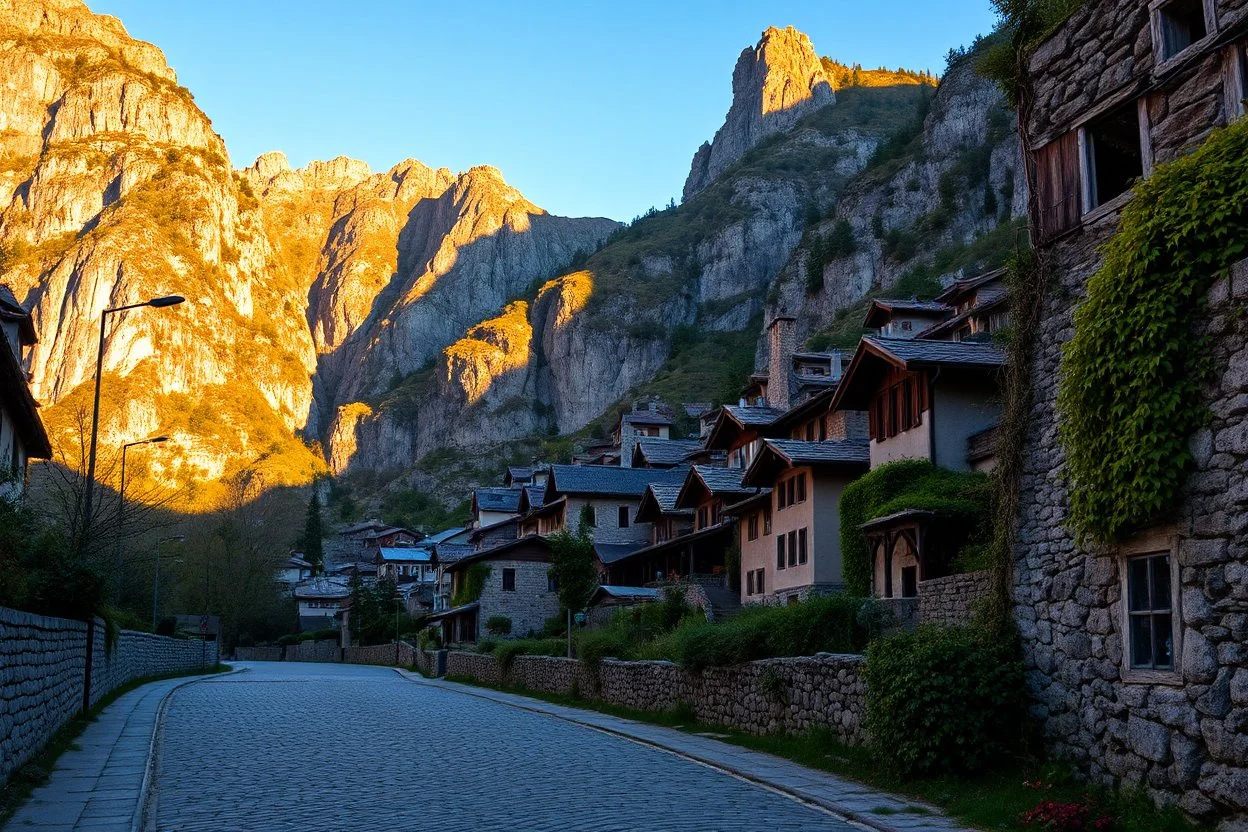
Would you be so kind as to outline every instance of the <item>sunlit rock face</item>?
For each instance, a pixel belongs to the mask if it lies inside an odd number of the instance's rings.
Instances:
[[[684,199],[692,197],[764,137],[791,129],[802,117],[835,101],[833,85],[808,37],[792,27],[782,29],[771,27],[764,31],[757,45],[742,51],[733,73],[733,101],[724,123],[711,142],[703,144],[695,154],[683,191]]]
[[[579,250],[592,250],[617,223],[554,217],[528,202],[489,167],[457,175],[409,159],[380,174],[345,156],[293,170],[282,153],[265,154],[244,170],[233,170],[224,144],[155,46],[131,39],[119,22],[72,0],[0,0],[0,269],[3,279],[34,312],[40,338],[31,358],[33,384],[56,442],[72,458],[82,441],[74,429],[88,404],[102,310],[167,294],[184,295],[187,303],[164,310],[146,308],[110,316],[105,341],[101,442],[113,446],[162,430],[173,436],[149,471],[167,486],[220,477],[263,459],[274,481],[303,481],[326,463],[311,441],[341,447],[343,404],[351,424],[367,416],[354,400],[383,391],[394,374],[415,372],[482,321],[499,314],[536,279],[546,277]],[[387,436],[387,452],[401,455],[408,437]]]

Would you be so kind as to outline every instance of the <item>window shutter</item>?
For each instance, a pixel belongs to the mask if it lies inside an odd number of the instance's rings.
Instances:
[[[1080,168],[1078,146],[1078,130],[1072,130],[1036,151],[1036,181],[1039,215],[1039,230],[1041,240],[1048,240],[1069,229],[1078,225],[1081,211]]]

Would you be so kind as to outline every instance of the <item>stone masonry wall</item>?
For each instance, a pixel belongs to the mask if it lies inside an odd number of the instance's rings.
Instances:
[[[82,709],[85,683],[88,628],[84,622],[35,615],[0,607],[0,783],[5,782],[11,773],[38,753],[57,730]],[[217,664],[217,643],[171,638],[133,631],[121,631],[112,654],[106,650],[103,622],[97,620],[93,631],[90,703],[94,705],[110,692],[136,678],[177,673]]]
[[[579,695],[615,705],[651,712],[666,711],[684,703],[692,708],[698,720],[757,734],[776,733],[803,733],[815,727],[826,727],[847,743],[865,743],[865,684],[861,678],[862,655],[819,654],[811,657],[768,659],[726,668],[710,668],[693,675],[673,663],[661,661],[628,662],[605,659],[594,672],[576,660],[554,657],[522,656],[514,658],[505,675],[492,655],[450,651],[447,662],[447,675],[469,677],[488,684],[509,684],[541,692]]]
[[[306,641],[285,647],[284,661],[323,662],[342,662],[342,651],[337,640],[323,640],[321,641]]]
[[[1248,818],[1248,418],[1248,364],[1243,309],[1248,300],[1248,266],[1214,286],[1196,336],[1207,336],[1217,372],[1205,392],[1211,423],[1189,440],[1193,458],[1182,501],[1163,520],[1158,539],[1173,538],[1172,566],[1178,577],[1173,609],[1178,621],[1174,672],[1143,673],[1129,668],[1122,584],[1126,549],[1077,544],[1068,525],[1068,489],[1055,409],[1062,347],[1073,336],[1072,312],[1101,261],[1098,250],[1117,229],[1117,211],[1087,216],[1081,225],[1038,249],[1050,267],[1031,366],[1032,400],[1020,482],[1021,509],[1014,563],[1015,615],[1023,642],[1032,710],[1054,755],[1072,762],[1095,781],[1139,784],[1161,803],[1175,803],[1208,826],[1241,829]],[[1037,106],[1026,128],[1036,145],[1060,135],[1097,107],[1142,98],[1150,126],[1145,138],[1159,163],[1199,143],[1216,124],[1225,123],[1219,53],[1197,54],[1163,76],[1155,75],[1147,5],[1130,0],[1085,4],[1032,58]],[[1217,0],[1220,30],[1248,14],[1247,0]]]
[[[991,593],[991,574],[986,571],[981,571],[954,575],[918,582],[919,623],[965,624],[971,620],[976,603]]]
[[[415,663],[416,648],[405,642],[400,641],[397,645],[393,643],[358,647],[348,647],[343,650],[343,661],[349,663],[367,664],[406,667],[412,667]]]
[[[488,618],[500,614],[511,619],[511,635],[523,636],[531,632],[540,632],[548,619],[558,614],[560,606],[557,594],[549,589],[548,576],[550,565],[543,562],[498,559],[489,561],[490,572],[484,583],[479,601],[479,627],[483,635]],[[515,591],[502,590],[504,569],[515,569]]]
[[[234,659],[241,661],[281,661],[283,657],[283,646],[257,646],[255,647],[235,647]]]

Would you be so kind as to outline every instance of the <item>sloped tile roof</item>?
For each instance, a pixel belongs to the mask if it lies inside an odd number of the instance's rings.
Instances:
[[[547,499],[559,494],[579,494],[641,497],[650,483],[673,484],[682,483],[688,468],[684,466],[669,469],[631,468],[597,465],[565,465],[552,465],[551,477],[547,491]]]
[[[869,444],[864,441],[816,441],[773,439],[766,439],[766,444],[774,448],[795,464],[810,464],[843,462],[870,464]]]
[[[1001,348],[991,343],[973,342],[936,341],[875,337],[864,337],[863,341],[881,351],[894,357],[906,365],[947,365],[988,367],[1001,366],[1005,363],[1005,354]]]
[[[463,558],[472,555],[476,550],[474,546],[465,544],[451,543],[442,543],[437,545],[435,549],[437,557],[440,563],[445,564],[454,563]]]
[[[483,487],[474,490],[474,499],[479,510],[510,512],[516,512],[518,508],[521,488]]]
[[[672,512],[677,510],[676,505],[676,501],[682,486],[679,484],[651,484],[649,487],[657,503],[664,512]]]
[[[742,485],[742,477],[745,469],[698,465],[695,468],[697,474],[712,494],[753,492],[754,488],[749,488]]]
[[[638,445],[638,450],[651,465],[676,465],[683,461],[687,455],[697,450],[700,446],[700,440],[692,439],[665,439],[652,438],[639,440]]]
[[[350,596],[351,591],[347,579],[332,577],[317,577],[296,585],[292,593],[295,598],[309,598],[341,599]]]
[[[767,406],[754,406],[726,405],[722,409],[730,414],[738,423],[747,426],[767,426],[783,415],[784,411]]]
[[[621,418],[621,422],[631,424],[662,425],[669,425],[673,424],[671,418],[657,411],[637,411],[625,414]]]
[[[385,561],[426,562],[431,559],[431,549],[424,547],[379,547],[378,551],[381,559]]]
[[[619,544],[593,543],[593,549],[600,562],[604,564],[611,564],[625,558],[644,547],[644,544]]]

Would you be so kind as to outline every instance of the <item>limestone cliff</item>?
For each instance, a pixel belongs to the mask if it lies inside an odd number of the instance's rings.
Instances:
[[[732,80],[733,100],[724,123],[711,141],[702,145],[695,154],[682,196],[688,199],[703,189],[730,165],[765,137],[791,129],[804,116],[835,101],[835,92],[824,66],[807,36],[790,26],[784,29],[772,27],[764,31],[757,45],[743,50],[735,66]]]

